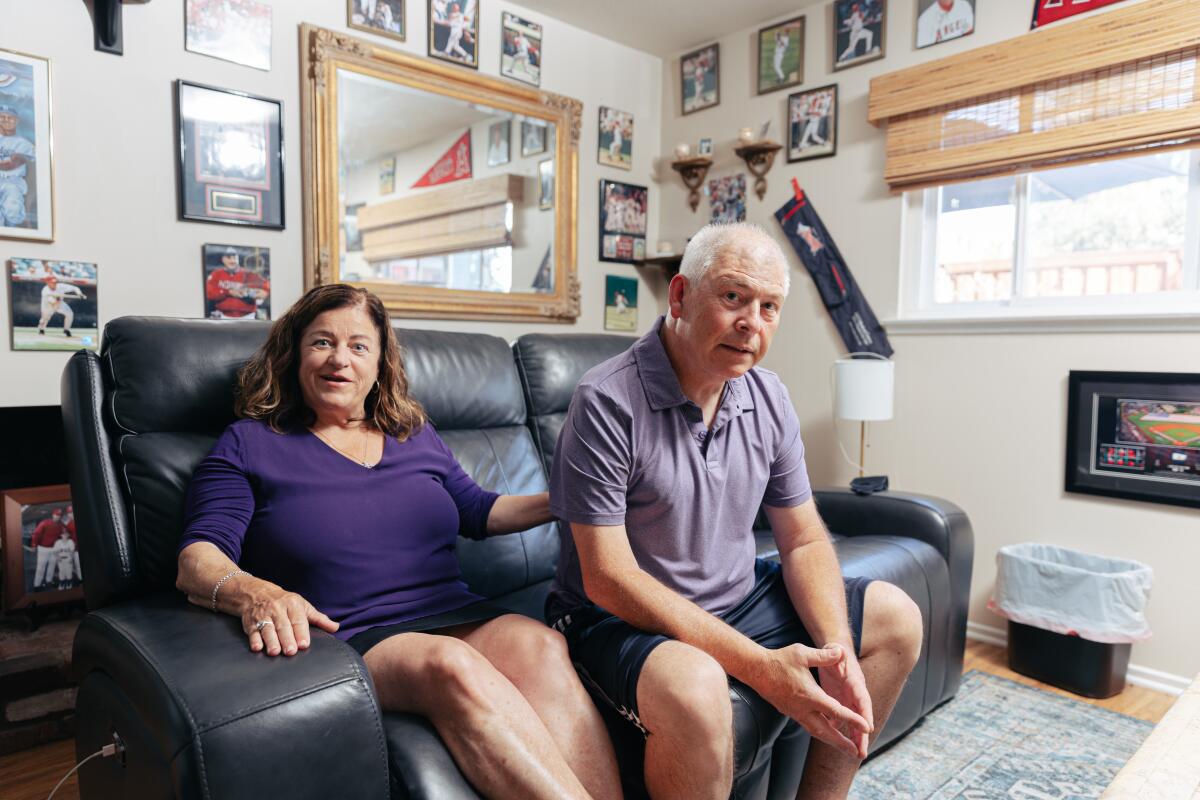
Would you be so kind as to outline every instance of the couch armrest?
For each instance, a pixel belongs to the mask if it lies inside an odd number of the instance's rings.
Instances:
[[[349,645],[314,629],[310,648],[291,658],[251,653],[237,619],[188,606],[179,595],[161,594],[92,611],[82,621],[75,637],[73,667],[81,682],[79,705],[90,710],[77,738],[77,750],[97,749],[111,740],[110,727],[120,733],[128,748],[122,765],[116,758],[93,761],[80,771],[83,797],[136,797],[138,786],[171,785],[178,798],[351,797],[387,799],[389,792],[388,758],[380,711],[365,666]],[[108,686],[95,697],[88,696],[89,685]],[[87,681],[99,673],[108,680]]]

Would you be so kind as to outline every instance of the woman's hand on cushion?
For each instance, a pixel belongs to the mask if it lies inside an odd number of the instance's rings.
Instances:
[[[241,616],[243,631],[247,634],[251,652],[265,651],[270,657],[282,654],[290,656],[309,647],[311,641],[309,630],[311,624],[332,634],[340,625],[314,607],[300,595],[269,584],[250,593],[243,605]],[[259,624],[265,621],[270,621],[265,625]]]

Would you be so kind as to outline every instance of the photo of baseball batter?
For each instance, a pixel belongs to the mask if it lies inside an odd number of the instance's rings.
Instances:
[[[599,110],[598,162],[602,164],[628,170],[632,169],[633,116],[629,113],[602,106]]]
[[[15,258],[9,260],[9,284],[11,303],[11,335],[13,350],[59,350],[74,351],[82,348],[96,350],[98,346],[97,287],[96,264],[81,262]]]
[[[185,12],[186,21],[185,46],[187,50],[263,70],[271,70],[272,6],[257,0],[187,0]]]
[[[834,0],[834,69],[837,70],[882,58],[885,54],[886,0]]]
[[[719,104],[719,44],[713,44],[682,56],[680,60],[681,75],[680,82],[682,93],[682,113],[687,114],[715,106]]]
[[[837,84],[791,94],[788,99],[788,163],[792,162],[835,155],[837,144],[837,111],[838,103]]]
[[[205,317],[211,319],[271,319],[269,248],[214,244],[205,244],[203,249],[205,308]]]
[[[478,37],[477,0],[429,0],[428,7],[429,33],[429,55],[438,58],[478,69],[477,41]]]
[[[404,42],[406,30],[404,0],[347,0],[349,27],[392,38]]]
[[[0,50],[0,238],[7,238],[49,241],[53,239],[53,206],[51,181],[49,64],[47,60]]]
[[[975,0],[918,0],[918,12],[916,34],[916,47],[922,48],[968,35],[974,32],[975,22]]]
[[[761,94],[801,84],[803,80],[805,17],[799,17],[758,30],[758,74],[757,93]]]
[[[542,52],[542,26],[505,11],[502,16],[501,75],[536,86],[540,85],[541,56]]]

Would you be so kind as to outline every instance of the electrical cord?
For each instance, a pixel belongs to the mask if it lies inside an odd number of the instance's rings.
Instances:
[[[99,750],[83,759],[68,771],[49,794],[46,800],[53,800],[54,796],[63,785],[78,769],[91,760],[99,756],[104,757],[111,757],[124,752],[124,746],[121,742],[118,736],[114,733],[114,742],[104,746]]]

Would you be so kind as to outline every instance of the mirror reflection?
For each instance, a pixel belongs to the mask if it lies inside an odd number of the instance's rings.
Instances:
[[[520,115],[339,68],[337,72],[337,137],[341,278],[350,281],[384,281],[439,288],[510,293],[550,293],[554,292],[555,174],[556,125],[544,119]]]

